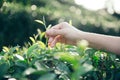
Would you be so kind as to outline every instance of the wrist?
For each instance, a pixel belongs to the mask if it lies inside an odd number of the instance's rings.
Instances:
[[[78,31],[77,40],[76,39],[77,42],[84,39],[86,40],[86,37],[85,39],[87,32],[85,32],[80,30]]]

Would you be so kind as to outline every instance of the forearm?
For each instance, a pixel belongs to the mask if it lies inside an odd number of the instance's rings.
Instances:
[[[89,42],[89,46],[94,48],[107,50],[111,52],[113,52],[119,54],[120,54],[120,37],[109,36],[105,35],[98,34],[86,32],[82,32],[81,34],[80,32],[80,37],[81,35],[80,39],[84,39],[88,41]]]

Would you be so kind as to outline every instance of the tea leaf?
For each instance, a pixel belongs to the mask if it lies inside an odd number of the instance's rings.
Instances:
[[[30,57],[30,55],[38,46],[38,44],[34,44],[28,48],[27,53],[27,57]]]
[[[0,79],[6,74],[9,68],[9,64],[5,62],[5,63],[0,64]]]
[[[41,41],[39,41],[37,42],[42,49],[45,49],[46,48],[45,44]]]
[[[40,20],[34,20],[37,22],[44,25],[44,22]]]
[[[45,18],[43,15],[43,20],[45,29],[47,29]]]
[[[19,60],[23,60],[25,59],[21,56],[17,54],[13,55],[18,58]]]
[[[3,46],[3,51],[5,52],[9,52],[9,48],[5,46]]]
[[[35,39],[33,37],[29,37],[33,44],[35,43]]]
[[[72,25],[72,20],[69,20],[69,24]]]
[[[42,40],[45,35],[45,32],[42,32],[40,36],[40,40]]]
[[[49,26],[48,24],[47,30],[51,28],[52,27],[51,23]]]
[[[38,80],[55,80],[56,75],[53,73],[48,73],[44,75],[39,78]]]

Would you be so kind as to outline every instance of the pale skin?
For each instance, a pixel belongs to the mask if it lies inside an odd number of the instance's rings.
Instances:
[[[62,23],[56,25],[46,31],[46,35],[48,38],[48,43],[50,43],[50,46],[53,47],[55,46],[57,42],[64,43],[64,44],[77,45],[77,42],[84,39],[85,41],[86,39],[89,43],[89,46],[93,48],[102,49],[115,53],[120,55],[120,37],[112,36],[105,35],[93,33],[86,32],[79,30],[76,28],[72,26],[66,22],[62,22]]]

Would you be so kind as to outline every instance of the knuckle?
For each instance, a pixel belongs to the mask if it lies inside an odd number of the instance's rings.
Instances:
[[[61,21],[60,26],[68,25],[68,23],[66,22],[62,22]]]
[[[51,33],[52,31],[52,34],[56,34],[57,33],[55,29],[52,29]]]

